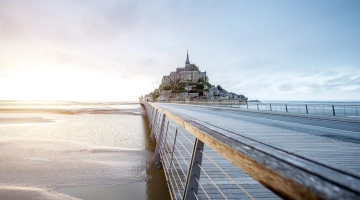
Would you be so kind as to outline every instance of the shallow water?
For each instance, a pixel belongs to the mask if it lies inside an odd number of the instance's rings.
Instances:
[[[155,168],[152,161],[155,144],[151,141],[147,118],[144,114],[144,109],[137,104],[106,104],[106,110],[103,104],[93,104],[86,106],[79,103],[61,107],[62,111],[70,111],[77,114],[61,114],[53,113],[53,108],[49,105],[46,112],[35,110],[29,111],[24,103],[14,109],[17,112],[0,112],[0,188],[40,188],[59,197],[67,199],[75,198],[88,199],[170,199],[163,172]],[[18,110],[20,106],[27,108],[25,113]],[[77,111],[78,107],[82,107],[82,112]],[[95,111],[100,114],[87,114]],[[3,106],[1,107],[7,109],[11,106]],[[40,106],[42,110],[47,106]],[[27,107],[37,107],[31,105]]]

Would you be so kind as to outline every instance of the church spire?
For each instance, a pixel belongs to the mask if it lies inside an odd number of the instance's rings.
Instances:
[[[186,64],[190,64],[188,52],[188,49],[187,52],[187,59],[185,63]]]

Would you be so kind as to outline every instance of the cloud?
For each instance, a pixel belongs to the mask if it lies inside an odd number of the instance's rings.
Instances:
[[[278,4],[246,2],[214,2],[202,1],[198,2],[186,1],[177,2],[123,1],[101,1],[91,0],[67,1],[57,0],[51,1],[41,0],[27,1],[23,0],[7,1],[0,1],[0,75],[7,74],[17,75],[32,72],[46,73],[50,76],[60,73],[65,76],[78,75],[91,85],[97,76],[105,80],[107,76],[112,80],[126,80],[130,83],[118,82],[118,84],[133,85],[142,81],[147,83],[139,86],[142,95],[142,88],[146,88],[150,91],[159,85],[161,78],[177,68],[184,66],[186,48],[189,47],[190,61],[200,66],[201,70],[206,70],[212,84],[221,85],[229,91],[243,94],[253,98],[263,99],[278,98],[283,99],[288,96],[295,98],[333,98],[331,94],[338,93],[347,98],[353,97],[360,99],[358,94],[360,58],[357,54],[360,49],[360,28],[356,20],[359,15],[356,8],[358,3],[345,3],[339,11],[337,2],[321,4],[304,1],[300,3],[284,2]]]
[[[322,84],[317,86],[317,87],[313,85],[311,87],[313,91],[324,91],[322,90],[329,91],[354,91],[359,89],[360,87],[360,75],[358,74],[346,74],[348,75],[343,75],[339,77],[334,78],[330,78],[327,80]],[[353,89],[348,89],[351,88]]]
[[[281,91],[285,91],[285,92],[294,90],[293,84],[290,82],[286,82],[288,83],[283,83],[277,88]]]
[[[260,76],[250,77],[239,79],[238,83],[232,82],[224,87],[227,90],[246,95],[251,99],[256,99],[269,100],[273,99],[298,100],[320,100],[324,99],[337,100],[360,100],[360,72],[356,72],[356,69],[353,73],[333,70],[329,72],[321,72],[306,76],[299,76],[293,73],[273,74],[265,79]]]
[[[0,3],[0,31],[1,29],[0,36],[0,41],[3,40],[11,38],[16,38],[22,36],[24,37],[26,33],[25,29],[27,19],[24,13],[25,13],[25,6],[21,4],[14,1],[13,2],[7,1],[3,1],[1,2]]]

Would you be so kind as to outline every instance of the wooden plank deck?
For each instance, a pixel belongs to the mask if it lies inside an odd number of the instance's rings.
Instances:
[[[297,124],[294,129],[280,128],[276,126],[272,126],[241,120],[235,114],[223,112],[219,116],[219,112],[214,109],[200,110],[196,110],[196,108],[186,109],[168,104],[155,104],[161,108],[170,110],[187,116],[195,122],[212,130],[217,131],[226,130],[227,136],[239,140],[246,138],[259,142],[280,150],[305,158],[310,158],[321,164],[332,167],[334,169],[341,169],[351,174],[359,175],[360,169],[360,142],[348,142],[327,137],[307,133],[296,130]],[[279,197],[230,162],[218,153],[205,145],[202,167],[206,173],[202,172],[199,181],[200,185],[198,193],[198,199],[226,199],[278,199]],[[169,122],[169,128],[163,139],[163,147],[161,151],[161,156],[164,168],[174,199],[181,199],[183,194],[192,152],[195,137],[178,124],[170,119],[166,118],[166,123]],[[344,131],[348,134],[359,134],[358,132]],[[233,180],[230,179],[220,170],[224,170]],[[160,121],[161,117],[158,117],[157,127],[161,125]],[[329,130],[332,134],[337,131],[341,132],[342,130]],[[272,121],[268,119],[271,123],[277,123],[276,120]],[[314,127],[315,131],[320,127]],[[175,140],[176,128],[177,134]]]

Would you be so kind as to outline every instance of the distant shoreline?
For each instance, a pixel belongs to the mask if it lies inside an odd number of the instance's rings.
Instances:
[[[305,103],[322,104],[339,104],[337,103],[346,104],[360,104],[360,101],[321,101],[305,100],[264,100],[261,102],[266,103]]]
[[[261,103],[261,101],[257,100],[248,100],[248,102],[256,102]]]

